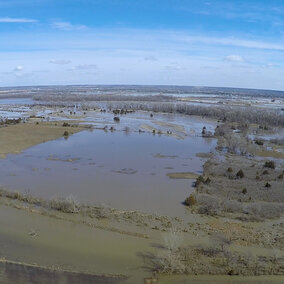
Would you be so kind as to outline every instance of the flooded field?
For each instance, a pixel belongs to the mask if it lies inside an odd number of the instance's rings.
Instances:
[[[141,133],[120,131],[108,132],[98,129],[79,132],[69,137],[47,142],[28,149],[18,155],[8,155],[6,159],[0,161],[1,185],[17,191],[29,193],[45,198],[64,197],[72,195],[81,202],[103,203],[109,206],[124,209],[130,209],[162,214],[181,215],[185,209],[181,204],[185,195],[192,191],[193,179],[172,179],[167,176],[168,173],[182,172],[201,173],[203,161],[195,155],[201,152],[209,152],[215,148],[216,143],[214,139],[199,137],[197,135],[185,136],[181,139],[164,135],[154,135],[148,132]]]
[[[246,104],[247,98],[233,107],[213,109],[209,116],[203,115],[199,105],[204,104],[208,108],[213,101],[223,97],[192,94],[191,98],[182,94],[174,96],[180,105],[165,103],[161,109],[154,103],[133,104],[105,101],[87,103],[70,101],[59,102],[39,101],[29,98],[14,98],[0,100],[0,114],[2,118],[0,130],[0,218],[0,282],[12,282],[25,283],[39,279],[46,284],[50,278],[56,283],[265,283],[281,283],[284,257],[283,244],[279,236],[283,235],[282,196],[281,186],[283,177],[281,120],[274,121],[276,113],[265,112],[266,117],[260,117],[255,107],[246,118],[250,123],[235,123],[236,119],[243,118],[239,105]],[[269,168],[264,170],[264,155],[270,159]],[[184,109],[180,99],[193,106]]]
[[[5,98],[7,99],[0,98],[0,105],[32,105],[34,102],[35,101],[31,98]]]

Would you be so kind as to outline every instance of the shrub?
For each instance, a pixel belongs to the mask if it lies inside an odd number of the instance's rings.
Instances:
[[[243,194],[246,194],[247,193],[247,189],[245,188],[243,188],[242,191]]]
[[[120,118],[117,116],[116,116],[112,119],[116,122],[120,122]]]
[[[239,178],[244,178],[244,172],[241,170],[240,170],[236,173],[236,177]]]
[[[284,138],[277,138],[275,139],[271,139],[270,142],[275,144],[282,145],[283,147],[284,143]]]
[[[233,171],[233,170],[230,166],[227,170],[227,172],[232,173]]]
[[[266,161],[264,165],[264,167],[268,168],[275,169],[275,165],[274,161]]]
[[[230,244],[231,246],[232,241],[223,234],[218,232],[219,233],[214,233],[211,238],[211,239],[213,246],[214,247],[222,252],[224,252],[227,248]]]
[[[64,199],[54,199],[49,202],[49,205],[51,209],[59,211],[66,213],[78,213],[80,210],[80,205],[78,201],[71,195]]]
[[[172,228],[169,232],[163,235],[164,243],[165,248],[173,252],[174,252],[178,251],[180,247],[183,240],[182,235],[175,230],[173,229]]]
[[[262,174],[265,175],[269,174],[268,170],[264,170]]]
[[[267,182],[265,185],[266,188],[270,188],[271,186],[271,184]]]
[[[205,180],[203,176],[199,176],[196,180],[195,183],[195,187],[196,187],[201,183],[205,183]]]
[[[208,177],[205,181],[204,183],[207,184],[209,184],[211,181],[212,180]]]
[[[209,215],[214,216],[219,214],[221,212],[219,211],[220,205],[220,200],[217,198],[213,196],[205,194],[199,194],[195,196],[197,201],[198,206],[198,213],[201,214]]]
[[[70,127],[70,124],[66,122],[65,122],[61,125],[64,127]]]
[[[69,132],[68,131],[64,131],[63,135],[64,137],[68,137],[69,136]]]
[[[241,213],[243,211],[243,207],[241,203],[241,202],[234,200],[229,200],[223,199],[220,205],[223,211],[233,213],[237,213],[235,212]]]
[[[280,173],[282,174],[279,174],[278,179],[283,179],[284,175],[284,173]]]
[[[256,139],[254,140],[255,144],[256,144],[260,146],[264,145],[264,144],[263,140],[259,139]]]
[[[246,213],[250,215],[257,221],[260,221],[266,218],[272,218],[279,217],[283,212],[284,208],[283,203],[276,203],[258,202],[254,202],[249,204],[246,206]]]
[[[185,199],[184,204],[184,205],[188,206],[192,206],[196,204],[196,198],[191,194],[190,196]]]
[[[124,129],[125,132],[128,133],[130,132],[130,129],[127,125]]]
[[[121,112],[120,111],[119,109],[115,109],[114,111],[113,109],[113,114],[116,115],[117,115]]]
[[[176,273],[185,273],[186,269],[186,268],[183,262],[183,259],[181,251],[181,245],[183,240],[181,235],[177,232],[172,229],[171,231],[167,233],[163,236],[164,242],[164,247],[165,251],[157,256],[157,257],[153,259],[154,270],[157,271],[164,273],[171,273],[169,274]]]

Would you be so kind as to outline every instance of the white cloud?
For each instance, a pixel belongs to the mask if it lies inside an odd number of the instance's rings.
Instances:
[[[204,35],[191,34],[187,32],[176,32],[168,30],[154,30],[150,31],[135,29],[93,29],[89,28],[87,32],[63,33],[58,37],[55,30],[49,34],[26,32],[17,36],[13,34],[4,34],[1,38],[0,71],[12,71],[5,75],[5,80],[0,85],[45,84],[123,84],[169,84],[192,85],[212,85],[240,87],[275,88],[284,89],[284,82],[278,84],[284,76],[284,64],[282,48],[284,52],[284,39],[276,38],[269,40],[265,38],[253,39],[247,35],[238,38],[230,37],[211,37]],[[49,73],[39,72],[33,72],[33,76],[27,77],[23,80],[14,74],[23,75],[29,70],[38,70],[39,65],[43,70],[49,70]],[[17,64],[24,66],[24,71],[13,71]],[[51,63],[67,65],[56,65],[63,68],[53,68]],[[279,52],[271,52],[276,49],[280,48]],[[26,51],[27,47],[32,47],[30,51]],[[268,63],[276,63],[280,66],[273,65]],[[71,60],[68,66],[67,59]]]
[[[154,56],[147,56],[143,59],[146,61],[157,61],[158,59]]]
[[[23,71],[23,67],[21,65],[17,65],[19,66],[16,66],[14,70],[15,72],[19,72]]]
[[[164,69],[170,71],[180,71],[185,69],[176,62],[171,62],[170,64],[165,66]]]
[[[49,63],[61,65],[63,65],[71,63],[71,61],[70,60],[58,59],[53,59],[49,61]]]
[[[97,66],[94,64],[80,64],[82,65],[78,65],[71,68],[71,70],[90,70],[97,69]]]
[[[267,64],[263,64],[262,67],[265,68],[272,68],[276,67],[276,68],[281,66],[279,64],[269,63],[265,63]]]
[[[194,42],[199,43],[210,45],[216,45],[231,46],[247,48],[252,49],[276,50],[280,51],[284,51],[284,44],[280,43],[269,43],[261,41],[255,40],[248,40],[239,38],[221,37],[192,36],[188,36],[185,34],[179,34],[176,38],[176,40],[182,41],[190,43]]]
[[[88,28],[84,25],[75,25],[69,22],[53,22],[52,26],[57,29],[65,31],[78,31],[87,29]]]
[[[4,18],[0,18],[0,23],[33,23],[38,22],[38,21],[34,19],[18,18],[14,18],[6,17]]]
[[[225,61],[234,62],[240,63],[245,62],[244,58],[242,56],[238,55],[229,55],[224,58]]]

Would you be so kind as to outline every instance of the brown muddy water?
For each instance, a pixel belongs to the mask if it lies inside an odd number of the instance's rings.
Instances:
[[[73,135],[66,139],[62,138],[54,141],[50,141],[33,147],[18,155],[8,155],[6,159],[0,160],[0,173],[1,185],[11,189],[45,198],[64,197],[72,195],[81,202],[88,203],[103,204],[121,209],[140,210],[138,211],[178,216],[183,215],[185,210],[181,204],[184,199],[193,190],[192,186],[193,180],[189,179],[170,179],[166,173],[179,172],[185,172],[202,173],[203,160],[195,155],[200,152],[208,152],[214,149],[216,143],[214,139],[207,139],[195,136],[187,136],[183,139],[178,139],[164,135],[154,135],[150,133],[127,133],[122,131],[110,132],[96,129],[92,131],[83,131]]]
[[[95,283],[102,284],[113,284],[122,283],[121,279],[116,279],[111,277],[103,276],[95,276],[81,273],[65,272],[50,270],[33,266],[25,265],[14,263],[7,263],[3,262],[5,263],[0,263],[0,279],[2,284],[9,284],[13,283],[22,284],[30,283],[31,284],[35,283],[48,284],[52,283],[65,284],[67,283],[70,284],[82,283],[87,284]]]
[[[142,239],[88,227],[82,224],[75,224],[62,220],[52,219],[48,217],[19,210],[10,207],[0,206],[0,257],[8,260],[7,266],[4,261],[0,261],[0,283],[62,283],[59,281],[49,282],[45,282],[46,278],[49,274],[50,279],[70,279],[69,283],[77,283],[70,281],[82,279],[78,283],[116,283],[121,281],[124,283],[140,283],[141,279],[150,274],[143,269],[143,258],[139,255],[146,251],[153,250],[150,244],[152,241],[159,242],[160,235],[156,232],[151,235],[151,239]],[[24,264],[35,264],[33,268]],[[16,282],[10,281],[13,275]],[[11,260],[15,261],[14,265],[9,261]],[[41,269],[41,267],[48,267],[49,269]],[[90,278],[94,282],[87,282]],[[30,234],[32,230],[36,234]],[[25,265],[15,265],[20,263]],[[77,271],[81,273],[71,273]],[[126,280],[124,276],[128,276]],[[29,282],[29,279],[34,280]]]

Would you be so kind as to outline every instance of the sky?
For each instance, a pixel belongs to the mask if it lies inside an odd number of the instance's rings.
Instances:
[[[0,0],[0,86],[55,85],[82,84],[132,84],[155,85],[177,85],[233,87],[284,90],[284,0],[278,0],[163,0],[11,0]]]

